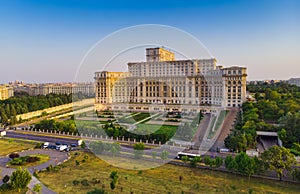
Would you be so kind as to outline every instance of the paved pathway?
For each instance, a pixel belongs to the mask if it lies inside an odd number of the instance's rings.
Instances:
[[[59,164],[59,163],[63,162],[68,159],[68,153],[56,151],[57,150],[34,149],[36,150],[30,150],[18,153],[21,157],[22,156],[34,154],[42,154],[49,155],[50,157],[49,161],[46,162],[36,166],[27,168],[31,174],[36,170],[40,170],[44,169],[50,165],[54,166]],[[8,175],[10,176],[15,169],[13,168],[7,168],[6,165],[10,160],[7,156],[5,157],[0,157],[0,168],[1,172],[0,173],[1,177],[5,177],[3,176]],[[32,179],[28,186],[31,189],[33,189],[34,185],[39,184],[41,184],[42,188],[42,193],[45,194],[55,194],[55,192],[49,189],[40,182],[36,177],[32,176]],[[2,178],[0,181],[0,186],[2,183]]]

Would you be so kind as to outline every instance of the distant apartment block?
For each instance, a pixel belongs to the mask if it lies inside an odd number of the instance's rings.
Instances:
[[[14,95],[14,91],[12,87],[5,85],[0,85],[0,100],[4,100],[9,98],[13,96]]]
[[[93,96],[95,93],[95,89],[94,84],[93,82],[89,82],[87,83],[57,83],[37,84],[23,84],[25,83],[19,84],[15,84],[14,86],[14,90],[20,92],[22,91],[27,93],[32,96],[41,95],[45,95],[53,93],[54,94],[70,94],[81,93],[89,96]]]
[[[292,78],[287,81],[289,83],[287,84],[295,85],[299,87],[300,87],[300,78]]]
[[[127,64],[128,68],[128,72],[112,72],[104,71],[95,73],[95,93],[96,109],[108,109],[119,110],[121,109],[153,111],[197,111],[203,107],[215,106],[220,107],[240,107],[246,99],[246,79],[247,75],[246,68],[237,66],[225,68],[217,65],[216,59],[203,59],[175,60],[174,53],[161,48],[148,48],[146,51],[146,62],[131,62]]]

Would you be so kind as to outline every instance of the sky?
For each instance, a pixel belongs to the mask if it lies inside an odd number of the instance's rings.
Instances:
[[[85,0],[2,0],[0,4],[0,83],[7,83],[16,80],[22,80],[29,83],[44,82],[69,82],[77,80],[77,74],[83,62],[91,52],[91,48],[114,32],[132,26],[148,24],[154,24],[170,26],[188,33],[201,42],[218,61],[223,66],[243,66],[248,68],[248,80],[281,79],[288,79],[292,77],[300,77],[300,1],[296,0],[181,0],[122,1],[118,0],[107,1]],[[93,71],[101,70],[105,61],[99,59],[99,67],[88,69],[86,74],[80,77],[80,81],[93,81]],[[137,56],[129,60],[141,60],[141,56]],[[103,53],[96,55],[100,58]],[[187,48],[187,43],[182,45]],[[174,41],[178,40],[173,36]]]

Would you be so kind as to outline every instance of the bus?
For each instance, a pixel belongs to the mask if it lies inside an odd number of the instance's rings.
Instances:
[[[180,159],[182,159],[183,156],[187,156],[187,157],[192,159],[192,158],[196,157],[200,157],[202,155],[197,154],[187,153],[182,152],[178,152],[177,157],[175,158]]]

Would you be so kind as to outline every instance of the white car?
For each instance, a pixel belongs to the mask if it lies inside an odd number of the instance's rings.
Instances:
[[[64,151],[69,147],[65,145],[61,145],[57,147],[59,148],[56,150],[63,151]]]
[[[46,142],[44,143],[42,148],[48,148],[49,144],[49,142]]]

